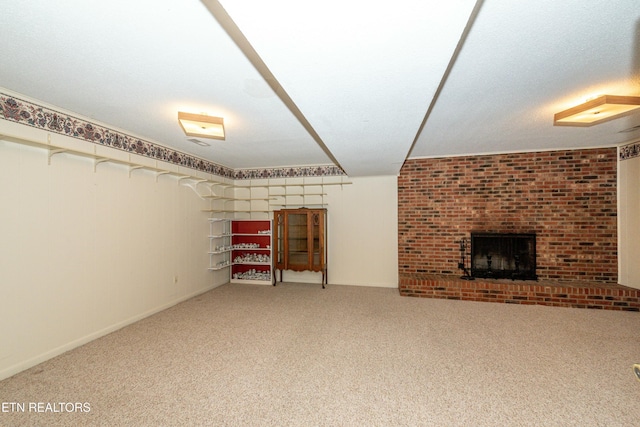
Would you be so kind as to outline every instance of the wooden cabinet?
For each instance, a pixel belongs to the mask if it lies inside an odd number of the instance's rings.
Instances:
[[[327,213],[326,209],[315,209],[302,208],[298,209],[286,209],[274,211],[274,277],[276,270],[280,270],[280,281],[282,281],[282,270],[321,272],[322,276],[322,287],[327,283],[327,270],[326,227]]]

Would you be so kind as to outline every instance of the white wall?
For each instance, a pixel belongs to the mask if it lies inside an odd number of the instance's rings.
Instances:
[[[619,281],[621,285],[640,289],[640,163],[640,157],[636,157],[625,160],[618,161],[618,235],[619,242],[618,247]]]
[[[397,176],[373,177],[350,178],[351,184],[330,186],[323,187],[328,218],[328,260],[327,267],[328,285],[351,285],[398,288],[397,198]],[[283,271],[283,281],[293,281],[307,283],[321,283],[320,273]]]
[[[397,189],[397,176],[374,177],[352,178],[353,184],[332,189],[328,196],[328,232],[329,236],[328,273],[330,284],[359,285],[398,288]]]
[[[228,273],[208,272],[208,215],[201,211],[208,206],[192,189],[178,183],[176,178],[164,175],[158,177],[146,170],[129,171],[126,167],[107,163],[97,164],[95,173],[92,160],[65,154],[56,154],[47,165],[47,150],[0,140],[0,380],[54,356],[228,281]],[[0,119],[0,133],[46,141],[46,132]],[[52,134],[55,143],[78,144],[76,140]]]

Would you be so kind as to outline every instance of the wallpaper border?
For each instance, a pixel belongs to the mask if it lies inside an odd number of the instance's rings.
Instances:
[[[334,165],[252,169],[232,169],[198,157],[123,133],[78,117],[57,111],[17,97],[0,92],[0,118],[47,131],[143,156],[226,178],[237,179],[251,179],[303,177],[340,176],[346,175],[341,169]]]
[[[619,147],[619,161],[628,160],[632,158],[640,157],[640,141],[639,141],[623,146]]]

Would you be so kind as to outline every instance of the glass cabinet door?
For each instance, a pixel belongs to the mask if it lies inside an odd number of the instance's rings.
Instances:
[[[310,264],[313,269],[318,269],[322,266],[323,256],[322,250],[323,246],[322,241],[323,237],[322,233],[323,219],[321,214],[317,212],[310,213],[311,218],[310,223],[310,245],[312,249],[312,256]]]
[[[287,227],[288,233],[287,237],[288,251],[288,260],[290,266],[307,266],[309,263],[309,251],[307,235],[308,216],[306,211],[302,213],[289,213],[287,216]]]
[[[275,248],[275,261],[277,268],[283,268],[285,261],[285,250],[284,241],[285,225],[284,216],[279,212],[275,212],[275,216],[274,220],[276,231],[276,241],[274,242]]]

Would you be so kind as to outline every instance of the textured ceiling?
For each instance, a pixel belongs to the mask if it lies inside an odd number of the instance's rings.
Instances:
[[[406,158],[603,146],[640,139],[640,131],[620,132],[640,124],[640,113],[589,128],[553,127],[553,114],[598,94],[640,95],[640,9],[636,0],[603,1],[589,0],[518,2],[506,0],[398,0],[393,2],[332,0],[322,2],[237,0],[114,0],[109,2],[88,0],[29,0],[3,3],[0,18],[0,87],[84,116],[117,129],[233,168],[258,168],[338,163],[350,176],[396,175]],[[208,140],[209,148],[190,143],[177,122],[177,111],[224,116],[227,130],[227,141]]]
[[[618,133],[640,123],[640,113],[588,128],[553,127],[553,115],[601,94],[640,95],[640,3],[634,0],[620,1],[571,0],[567,1],[540,0],[523,7],[523,2],[487,0],[483,5],[439,97],[410,156],[433,156],[591,147],[616,144],[640,138],[640,132]]]

